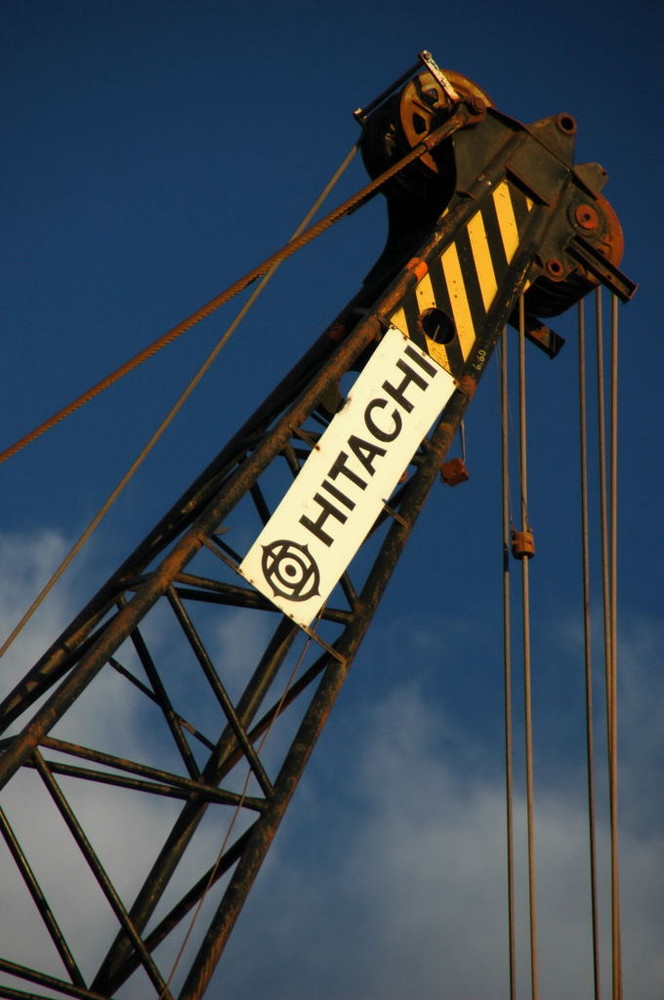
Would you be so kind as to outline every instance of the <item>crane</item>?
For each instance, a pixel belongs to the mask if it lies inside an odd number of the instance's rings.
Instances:
[[[5,956],[0,970],[11,983],[30,984],[30,996],[199,998],[203,995],[434,481],[443,473],[451,484],[464,478],[463,465],[445,460],[502,331],[508,323],[553,358],[562,341],[544,321],[566,310],[601,283],[626,302],[636,286],[619,270],[623,238],[616,214],[601,192],[607,176],[601,165],[574,163],[575,120],[565,112],[525,126],[498,109],[477,85],[459,73],[441,70],[428,53],[368,106],[355,112],[371,190],[385,193],[389,224],[386,246],[355,296],[1,703],[0,783],[10,805],[0,813],[3,836],[48,937],[51,957],[29,966]],[[26,781],[54,807],[113,921],[93,973],[62,925],[11,822],[11,790]],[[131,890],[112,876],[83,819],[86,793],[158,797],[168,805],[162,845]],[[121,731],[113,749],[77,738],[89,691],[107,686],[134,700],[148,736],[139,756]],[[245,662],[240,676],[217,655],[214,628],[229,608],[245,617],[252,634],[264,640],[255,662]],[[202,904],[206,927],[184,942],[176,976],[169,973],[175,941]],[[26,996],[4,982],[0,997]],[[521,557],[530,557],[528,537],[518,537]]]

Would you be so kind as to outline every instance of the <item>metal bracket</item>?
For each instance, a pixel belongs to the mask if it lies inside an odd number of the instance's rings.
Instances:
[[[525,319],[525,337],[539,349],[543,351],[549,358],[555,358],[566,342],[564,338],[534,316],[526,314]],[[519,326],[518,310],[514,310],[508,321],[510,326],[518,332]]]
[[[593,244],[579,235],[575,235],[566,248],[567,252],[578,261],[600,280],[604,285],[624,302],[630,301],[639,286],[612,264],[601,254]]]
[[[383,501],[383,508],[387,514],[400,524],[401,526],[406,528],[410,527],[410,523],[400,514],[391,507],[390,507],[386,501]]]
[[[360,125],[364,125],[369,114],[373,111],[397,90],[403,84],[416,75],[422,64],[428,70],[439,84],[452,103],[459,103],[461,98],[445,74],[438,66],[430,52],[424,50],[418,54],[418,62],[411,67],[367,105],[365,107],[354,110],[353,115]]]
[[[417,55],[421,61],[441,87],[446,95],[452,102],[457,103],[461,101],[461,98],[447,77],[434,60],[430,52],[424,50]]]
[[[387,99],[399,87],[411,78],[419,70],[420,64],[419,62],[411,67],[367,105],[363,108],[358,108],[352,114],[363,127],[369,114]]]

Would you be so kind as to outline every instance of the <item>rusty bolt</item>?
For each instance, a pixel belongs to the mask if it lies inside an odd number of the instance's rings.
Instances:
[[[593,230],[598,228],[599,224],[599,216],[597,210],[590,204],[584,203],[576,207],[574,215],[576,223],[582,228],[586,230]]]
[[[546,261],[545,266],[549,276],[555,279],[559,279],[563,276],[564,270],[563,264],[557,259],[551,258]]]

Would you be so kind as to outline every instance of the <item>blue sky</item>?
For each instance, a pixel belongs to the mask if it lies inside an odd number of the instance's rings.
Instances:
[[[626,996],[646,1000],[663,995],[664,967],[656,954],[664,913],[654,888],[664,863],[664,818],[660,802],[662,594],[660,391],[658,365],[661,322],[661,78],[656,59],[664,14],[655,2],[518,5],[482,6],[358,2],[349,9],[325,3],[131,2],[5,2],[0,10],[4,145],[0,176],[3,221],[1,446],[5,447],[284,243],[358,135],[351,110],[373,98],[428,47],[439,63],[475,79],[502,111],[525,122],[568,111],[578,122],[577,161],[598,160],[610,173],[605,193],[619,214],[627,241],[623,268],[641,287],[621,315],[620,461],[621,801]],[[241,1000],[365,1000],[506,995],[501,747],[499,419],[495,365],[486,375],[467,420],[469,484],[434,491],[226,954],[211,994]],[[542,982],[549,996],[590,996],[584,842],[576,426],[576,319],[570,315],[554,323],[569,343],[555,362],[530,352],[530,510],[539,552],[531,567],[534,610],[534,685]],[[115,566],[357,289],[384,245],[385,207],[376,200],[287,264],[130,488],[10,660],[10,671],[20,671]],[[1,617],[4,632],[14,624],[62,550],[87,524],[234,313],[226,308],[0,469]],[[523,884],[519,882],[519,984],[527,994]],[[332,199],[335,204],[365,182],[357,161]],[[523,772],[517,759],[517,816],[523,867]],[[230,623],[223,641],[237,651],[246,640]],[[606,798],[600,798],[600,842],[605,856]]]

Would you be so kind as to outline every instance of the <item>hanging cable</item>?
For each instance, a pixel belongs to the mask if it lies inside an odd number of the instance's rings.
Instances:
[[[622,1000],[621,942],[620,937],[617,803],[617,760],[615,670],[615,652],[616,634],[614,618],[616,586],[614,581],[616,522],[615,516],[616,506],[615,485],[617,481],[617,400],[616,396],[617,376],[617,320],[612,312],[611,407],[611,468],[610,498],[607,494],[606,417],[605,366],[603,344],[603,314],[602,291],[599,287],[596,292],[596,330],[598,429],[600,517],[602,564],[603,624],[605,669],[607,749],[609,781],[611,880],[611,938],[612,1000]]]
[[[618,806],[618,764],[617,689],[617,489],[618,453],[618,301],[615,294],[612,298],[611,321],[611,377],[610,400],[610,564],[609,568],[610,622],[610,667],[611,679],[609,712],[610,720],[609,772],[611,823],[611,854],[613,989],[614,1000],[622,1000],[622,966],[620,920],[619,863]]]
[[[423,156],[468,121],[471,113],[461,107],[453,116],[416,146],[405,156],[323,218],[291,240],[284,246],[171,329],[12,445],[0,453],[0,464],[8,459],[136,368],[211,314],[268,272],[311,242],[337,222],[349,215],[369,200],[393,178],[410,164]]]
[[[0,658],[7,651],[91,536],[140,467],[214,362],[240,323],[262,292],[280,265],[278,260],[264,276],[185,389],[173,405],[127,471],[81,535],[58,566],[11,633],[0,647]],[[355,143],[295,231],[293,239],[303,232],[353,159],[359,147]]]
[[[503,547],[503,631],[504,669],[504,719],[506,814],[507,879],[508,885],[508,931],[510,1000],[516,1000],[516,978],[514,906],[513,795],[512,712],[511,667],[510,551],[509,449],[509,428],[507,370],[507,329],[504,327],[500,344],[501,430]]]
[[[527,821],[529,913],[531,969],[531,1000],[537,1000],[538,990],[536,879],[534,798],[532,719],[530,615],[529,578],[529,557],[534,553],[534,549],[521,555],[522,576],[523,628],[524,708],[525,728]],[[525,349],[525,312],[523,295],[519,301],[519,388],[521,527],[522,534],[531,535],[528,515],[527,478],[526,390]]]
[[[612,703],[611,690],[612,677],[610,667],[611,648],[610,625],[610,591],[609,568],[608,519],[606,487],[607,477],[604,359],[603,338],[603,308],[601,288],[597,288],[595,297],[596,311],[596,355],[597,377],[598,435],[599,489],[602,576],[603,631],[605,668],[607,733],[607,744],[611,745],[611,716],[610,707]]]
[[[588,500],[587,419],[584,299],[578,304],[579,396],[581,517],[584,650],[585,676],[587,782],[590,872],[594,1000],[601,1000],[599,952],[595,802],[593,731],[593,706],[591,638],[589,537]]]
[[[617,600],[616,572],[617,550],[617,311],[615,300],[612,309],[610,415],[610,470],[607,477],[605,397],[602,296],[599,288],[596,295],[597,333],[597,363],[601,526],[603,581],[603,602],[607,735],[610,806],[612,987],[612,1000],[622,1000],[622,974],[620,928],[617,797],[617,705],[616,680],[617,628],[616,624]],[[610,486],[607,499],[607,482]]]

